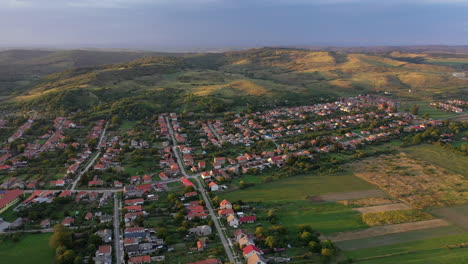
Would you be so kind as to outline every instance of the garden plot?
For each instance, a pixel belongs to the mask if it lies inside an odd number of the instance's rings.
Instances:
[[[359,163],[355,164],[356,171],[355,175],[369,182],[378,186],[394,197],[416,208],[422,209],[426,207],[445,206],[450,205],[463,204],[468,202],[468,179],[458,174],[448,172],[430,163],[423,161],[416,160],[404,153],[390,156],[386,155],[375,158],[371,158]]]

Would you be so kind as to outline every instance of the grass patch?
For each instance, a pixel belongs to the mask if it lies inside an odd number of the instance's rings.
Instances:
[[[454,225],[438,227],[397,233],[370,237],[358,239],[348,240],[336,242],[337,246],[341,249],[346,252],[352,252],[358,250],[380,247],[394,245],[411,241],[416,241],[435,238],[464,233],[462,229]]]
[[[424,144],[410,147],[403,149],[403,151],[419,159],[432,163],[445,169],[464,176],[468,178],[468,172],[467,167],[468,161],[468,157],[455,153],[451,151],[435,145]]]
[[[307,201],[289,201],[291,202],[269,203],[263,203],[264,207],[256,210],[258,210],[257,215],[261,218],[266,217],[269,210],[273,209],[277,211],[278,220],[276,224],[284,225],[288,230],[295,231],[300,224],[310,224],[312,228],[324,234],[356,230],[367,228],[368,226],[361,221],[359,212],[353,211],[350,207],[339,204],[333,203],[318,204]],[[267,221],[263,221],[263,223],[268,223]]]
[[[49,233],[45,233],[41,234],[26,234],[22,236],[19,242],[11,242],[11,241],[0,243],[0,262],[4,263],[27,264],[49,264],[54,262],[54,252],[49,248],[48,243],[49,237],[53,234]]]
[[[301,175],[279,180],[271,183],[260,184],[251,188],[220,194],[219,196],[225,199],[231,200],[258,201],[270,201],[293,200],[305,200],[307,196],[319,195],[328,193],[343,192],[366,190],[375,188],[374,186],[356,177],[350,172],[324,176],[316,175]]]
[[[363,222],[371,226],[395,224],[420,221],[425,220],[429,220],[434,218],[433,216],[427,213],[414,209],[410,209],[408,210],[399,210],[389,211],[370,213],[366,213],[362,214],[362,218]]]
[[[365,249],[347,252],[348,256],[356,260],[356,263],[364,263],[368,264],[373,263],[377,263],[381,264],[388,263],[435,263],[439,264],[452,263],[466,263],[466,259],[468,258],[468,248],[451,249],[447,249],[446,246],[468,242],[468,233],[461,234],[441,237],[429,239],[402,243],[390,246],[378,247],[370,249]],[[367,258],[371,258],[373,259],[364,260]]]

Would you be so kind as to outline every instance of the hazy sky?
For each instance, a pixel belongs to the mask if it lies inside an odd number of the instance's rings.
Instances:
[[[332,45],[339,46],[372,45],[403,45],[428,44],[468,45],[468,0],[208,0],[0,0],[0,46],[92,47],[155,49],[175,49],[272,46],[281,45]]]

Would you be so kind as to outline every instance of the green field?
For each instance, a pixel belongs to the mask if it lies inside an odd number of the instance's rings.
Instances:
[[[376,188],[374,186],[358,178],[351,173],[343,173],[323,176],[317,175],[306,175],[296,176],[269,183],[262,184],[258,184],[253,187],[241,190],[218,195],[224,199],[235,201],[237,200],[252,201],[273,201],[296,200],[304,200],[309,196],[319,195],[323,194],[339,192],[347,192],[365,190]]]
[[[48,245],[48,240],[52,233],[45,233],[43,234],[28,234],[21,237],[20,241],[16,243],[9,241],[0,243],[0,262],[3,263],[28,264],[49,264],[54,262],[54,255],[53,250],[50,249]]]
[[[334,203],[323,203],[319,204],[308,201],[285,201],[281,202],[274,202],[260,203],[260,205],[256,206],[256,213],[259,218],[266,218],[269,210],[272,209],[276,210],[277,220],[277,224],[284,225],[289,231],[296,231],[298,225],[305,224],[309,224],[314,229],[322,233],[327,234],[338,232],[350,231],[367,228],[368,226],[362,222],[359,212],[355,211],[350,207]],[[267,220],[263,221],[262,220],[263,226],[269,225],[269,222]]]
[[[403,151],[419,159],[432,163],[445,169],[464,176],[468,178],[468,157],[461,155],[445,149],[441,147],[433,145],[424,144],[403,149]]]
[[[354,251],[355,252],[360,252],[364,249],[370,250],[372,248],[394,245],[407,242],[442,237],[450,235],[454,235],[464,233],[463,229],[460,228],[454,225],[440,227],[424,229],[385,235],[378,236],[366,238],[342,241],[336,243],[339,248],[347,252],[351,252],[352,255]]]
[[[402,243],[390,246],[379,247],[346,252],[347,255],[353,259],[355,263],[364,263],[368,264],[375,263],[383,264],[398,263],[419,263],[424,264],[429,263],[433,264],[460,263],[468,263],[468,247],[451,249],[446,248],[447,245],[454,245],[468,242],[468,233],[455,235],[442,237],[416,241]]]

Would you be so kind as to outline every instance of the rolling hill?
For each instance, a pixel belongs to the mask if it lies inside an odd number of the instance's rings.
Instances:
[[[396,51],[377,53],[358,53],[335,51],[315,51],[300,49],[264,48],[221,53],[187,54],[106,53],[95,51],[75,51],[34,54],[23,54],[18,51],[0,55],[0,65],[13,65],[10,70],[16,67],[25,67],[30,74],[49,75],[36,79],[33,84],[9,93],[10,97],[4,98],[4,102],[27,109],[31,108],[65,112],[89,109],[101,113],[118,112],[127,116],[138,115],[148,112],[173,110],[182,111],[202,111],[213,112],[241,108],[247,105],[284,104],[308,103],[330,97],[346,96],[371,92],[387,92],[404,101],[430,101],[437,99],[467,96],[468,80],[454,77],[451,73],[464,70],[468,63],[468,54],[437,54]],[[42,71],[35,69],[46,66]]]

